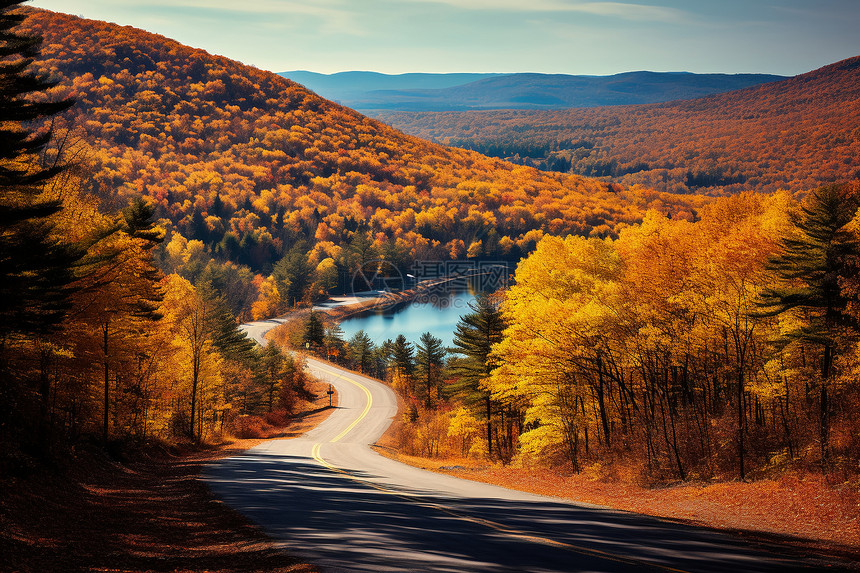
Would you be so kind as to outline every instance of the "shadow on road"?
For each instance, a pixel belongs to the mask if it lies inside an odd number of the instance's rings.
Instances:
[[[207,470],[205,479],[217,496],[259,524],[291,551],[331,570],[366,571],[534,572],[615,571],[664,571],[668,569],[708,572],[815,570],[812,564],[794,561],[738,539],[714,532],[633,514],[581,507],[548,501],[514,501],[486,498],[454,498],[391,488],[384,492],[317,464],[309,458],[251,451],[241,456],[223,461]],[[375,476],[352,472],[354,478],[371,479]]]

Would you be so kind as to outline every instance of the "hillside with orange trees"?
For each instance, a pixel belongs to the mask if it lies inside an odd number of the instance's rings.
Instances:
[[[71,123],[88,147],[91,191],[102,198],[149,195],[182,238],[202,241],[205,252],[265,273],[296,244],[313,266],[330,257],[343,278],[357,263],[349,250],[384,257],[407,269],[409,260],[484,257],[516,259],[532,248],[543,232],[610,235],[625,225],[639,221],[648,206],[679,215],[689,214],[697,203],[647,190],[626,188],[576,176],[553,174],[418,140],[319,97],[287,79],[137,29],[36,10],[27,26],[44,37],[41,66],[77,100]],[[179,240],[174,251],[187,247]]]
[[[86,171],[69,160],[87,150],[56,123],[73,104],[51,78],[39,77],[32,63],[39,53],[39,39],[20,29],[26,15],[19,6],[24,0],[0,3],[0,244],[0,477],[6,491],[18,490],[12,478],[48,474],[78,460],[73,448],[95,442],[117,454],[128,444],[202,442],[230,433],[250,435],[270,424],[278,425],[314,396],[300,363],[274,348],[259,349],[239,331],[231,307],[233,297],[225,279],[238,272],[229,265],[210,262],[195,284],[178,274],[165,274],[157,267],[155,257],[167,234],[156,219],[153,201],[143,197],[94,196],[87,192],[90,182]],[[34,546],[9,517],[8,495],[0,501],[0,552]]]
[[[513,258],[541,239],[541,229],[606,234],[641,218],[648,204],[677,214],[692,213],[687,203],[578,177],[553,175],[417,140],[321,99],[285,79],[137,30],[18,6],[0,6],[0,45],[7,51],[0,72],[0,276],[0,474],[32,455],[49,456],[83,439],[106,445],[155,439],[204,441],[228,433],[255,435],[267,425],[278,425],[311,397],[300,363],[270,347],[260,350],[236,330],[238,317],[254,311],[269,316],[334,289],[340,276],[366,260],[382,257],[404,265],[418,257],[462,257],[504,252]]]
[[[786,80],[703,98],[662,104],[562,110],[419,113],[383,113],[377,117],[401,130],[430,140],[471,149],[490,155],[549,170],[611,179],[627,185],[639,184],[665,191],[683,193],[732,193],[748,189],[805,191],[823,184],[860,178],[860,57],[854,57]]]

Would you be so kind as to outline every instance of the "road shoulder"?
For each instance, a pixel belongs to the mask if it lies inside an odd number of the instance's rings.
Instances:
[[[0,501],[0,571],[121,571],[135,573],[149,571],[194,571],[220,573],[247,571],[266,573],[312,573],[317,569],[284,552],[256,526],[215,498],[198,476],[206,464],[239,453],[266,440],[256,439],[235,441],[197,450],[147,450],[123,454],[129,461],[116,461],[95,448],[77,453],[74,464],[62,469],[41,468],[36,471],[3,478],[4,493]],[[322,410],[305,416],[277,433],[277,437],[295,437],[320,423],[329,412]]]

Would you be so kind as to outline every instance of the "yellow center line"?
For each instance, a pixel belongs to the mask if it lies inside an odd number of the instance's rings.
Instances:
[[[316,443],[312,449],[312,457],[324,467],[386,494],[395,496],[411,503],[434,509],[460,520],[484,526],[509,536],[538,544],[553,546],[573,552],[631,565],[645,566],[675,573],[688,573],[684,570],[670,567],[644,560],[624,557],[594,549],[571,544],[532,534],[506,526],[497,522],[467,515],[447,506],[427,501],[416,495],[399,492],[378,484],[368,479],[356,476],[343,469],[333,465],[324,459],[321,454],[322,443]],[[325,368],[318,368],[328,374],[342,379],[360,388],[368,398],[363,412],[349,426],[328,443],[334,443],[341,439],[367,416],[372,404],[371,394],[367,387],[357,381]]]
[[[320,367],[319,370],[336,377],[351,383],[356,386],[364,392],[367,398],[366,404],[361,414],[339,434],[329,441],[333,443],[340,440],[348,433],[359,423],[366,417],[370,410],[372,405],[372,397],[369,389],[359,382],[342,375],[335,371]]]

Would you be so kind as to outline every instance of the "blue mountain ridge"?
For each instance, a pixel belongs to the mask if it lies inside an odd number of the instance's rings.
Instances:
[[[307,87],[324,97],[358,110],[427,111],[453,111],[507,109],[553,109],[658,103],[675,100],[691,99],[786,79],[782,76],[766,74],[699,74],[684,72],[661,72],[639,71],[603,76],[528,73],[500,74],[459,73],[441,74],[414,73],[391,75],[374,72],[352,71],[327,75],[304,71],[292,71],[279,74]]]

